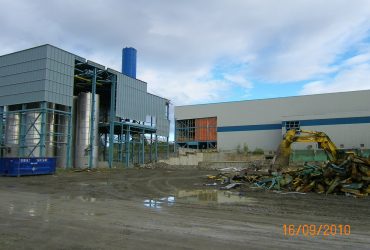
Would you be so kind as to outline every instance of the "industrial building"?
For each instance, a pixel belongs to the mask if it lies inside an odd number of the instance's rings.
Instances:
[[[207,148],[217,148],[217,150],[235,150],[246,145],[250,150],[261,149],[265,151],[272,151],[276,150],[285,132],[290,129],[302,129],[326,132],[337,146],[344,149],[370,149],[370,90],[359,91],[323,94],[254,100],[207,104],[180,106],[175,107],[175,140],[178,147],[196,148],[200,149]],[[313,148],[318,145],[308,145]]]
[[[122,73],[51,45],[44,45],[0,56],[0,135],[1,157],[56,157],[58,167],[92,168],[102,165],[112,166],[119,165],[129,166],[133,164],[157,160],[158,140],[168,143],[169,131],[169,100],[147,92],[147,83],[136,79],[136,50],[132,48],[124,48],[122,52]]]

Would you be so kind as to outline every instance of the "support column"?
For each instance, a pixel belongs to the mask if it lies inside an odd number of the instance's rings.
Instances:
[[[169,138],[168,136],[166,140],[167,142],[167,159],[169,159]]]
[[[127,126],[126,131],[125,142],[126,160],[125,158],[126,162],[126,167],[129,167],[130,161],[130,126]]]
[[[158,137],[156,133],[155,135],[155,162],[159,161],[158,160]]]
[[[66,164],[67,162],[66,168],[71,168],[72,166],[72,149],[71,151],[72,145],[72,125],[73,113],[73,109],[72,107],[68,107],[69,114],[68,117],[68,121],[67,136],[66,155],[67,159]],[[65,136],[64,134],[63,136]]]
[[[176,152],[177,142],[177,137],[176,122],[177,124],[176,120],[177,121],[175,117],[174,120],[174,144],[173,148],[174,146],[173,151],[174,154]]]
[[[151,163],[152,161],[152,150],[153,138],[153,134],[154,133],[150,132],[150,155],[149,158]],[[151,115],[150,125],[152,129],[153,126],[153,117]]]
[[[26,148],[25,142],[26,132],[26,125],[27,127],[26,120],[26,105],[24,104],[22,104],[22,109],[20,112],[20,125],[19,123],[20,129],[20,134],[19,138],[20,142],[19,155],[20,157],[24,157],[25,156]]]
[[[0,146],[3,146],[4,145],[3,136],[3,125],[4,111],[4,107],[2,106],[0,106]],[[1,150],[0,152],[0,156],[3,157],[3,154],[4,148],[1,147],[0,150]]]
[[[40,145],[39,143],[40,151],[40,155],[41,157],[45,157],[46,155],[46,121],[47,103],[45,102],[41,102],[41,123],[40,140]],[[35,122],[36,124],[36,121]]]
[[[95,147],[94,142],[95,138],[94,134],[95,124],[95,119],[99,119],[96,117],[95,116],[95,105],[96,101],[95,98],[96,90],[97,70],[98,69],[94,68],[93,71],[92,87],[91,105],[90,124],[90,135],[89,152],[90,150],[89,159],[89,168],[90,170],[93,166],[94,148]]]
[[[104,133],[104,142],[103,155],[103,159],[105,162],[107,158],[106,154],[107,148],[109,144],[108,139],[108,134],[106,133]],[[109,151],[108,153],[108,163],[109,161]]]
[[[153,138],[152,131],[150,134],[150,157],[149,155],[150,159],[149,157],[151,163],[152,161],[152,150]]]
[[[145,133],[144,135],[145,131],[143,129],[142,133],[142,137],[141,135],[142,139],[142,146],[141,144],[142,148],[141,157],[142,159],[141,164],[144,164],[145,162]]]
[[[114,136],[115,110],[116,90],[116,76],[112,76],[111,91],[110,110],[110,115],[109,119],[110,125],[109,133],[110,131],[109,138],[109,157],[108,161],[109,165],[109,168],[112,168],[113,163],[113,159],[114,153],[113,155],[114,149]]]
[[[122,146],[123,142],[123,125],[121,122],[120,129],[120,136],[119,151],[119,162],[122,162],[123,160],[123,144]]]

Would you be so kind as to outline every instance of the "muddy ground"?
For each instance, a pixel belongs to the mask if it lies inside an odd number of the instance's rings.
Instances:
[[[13,177],[0,177],[0,249],[224,249],[370,249],[370,198],[358,199],[344,196],[309,194],[281,194],[244,187],[232,191],[217,191],[217,187],[203,185],[206,181],[205,175],[215,173],[215,171],[150,169],[132,169],[128,170],[102,170],[95,172],[63,172],[53,176]],[[323,236],[305,237],[300,232],[298,236],[284,236],[283,224],[350,224],[350,235]]]

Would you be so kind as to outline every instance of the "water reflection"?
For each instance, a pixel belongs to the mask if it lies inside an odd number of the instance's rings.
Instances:
[[[163,205],[168,206],[172,206],[175,202],[175,197],[173,196],[167,196],[169,197],[164,197],[157,199],[148,199],[144,200],[144,205],[145,207],[154,208],[162,208]]]
[[[237,192],[214,190],[179,190],[176,195],[171,195],[171,196],[153,199],[148,199],[144,200],[144,206],[151,208],[161,208],[164,206],[172,206],[175,204],[179,205],[188,203],[201,204],[217,204],[240,203],[249,203],[251,204],[256,202],[256,199],[248,197],[243,193]]]

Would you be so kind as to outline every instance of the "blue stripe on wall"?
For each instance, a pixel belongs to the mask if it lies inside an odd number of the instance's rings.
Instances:
[[[279,124],[262,124],[258,125],[250,125],[232,126],[217,127],[217,132],[229,132],[246,131],[265,130],[270,130],[281,129],[283,125]]]
[[[351,124],[370,123],[370,117],[351,117],[347,118],[335,118],[321,119],[303,120],[299,120],[301,126],[306,126],[329,125]],[[285,126],[285,122],[281,123],[283,124],[267,124],[251,125],[229,126],[218,127],[216,132],[229,132],[248,131],[267,130],[271,130],[280,129]]]
[[[300,125],[302,126],[306,126],[325,125],[329,125],[348,124],[353,124],[366,123],[370,123],[370,117],[350,117],[348,118],[338,118],[320,119],[304,120],[300,121]]]

